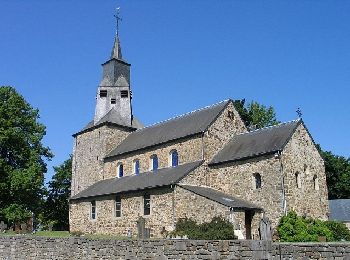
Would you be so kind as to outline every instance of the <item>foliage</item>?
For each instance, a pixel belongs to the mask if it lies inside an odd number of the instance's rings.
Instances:
[[[320,152],[324,160],[326,173],[327,182],[328,190],[328,195],[329,199],[346,199],[350,198],[350,158],[346,158],[342,156],[335,155],[329,151],[322,151],[319,146]]]
[[[247,105],[245,103],[245,99],[241,99],[243,100],[236,100],[234,101],[234,105],[241,117],[247,127],[261,128],[274,125],[281,123],[276,119],[276,115],[273,107],[269,106],[270,107],[267,107],[257,102],[253,101]]]
[[[336,241],[341,241],[345,240],[346,241],[350,241],[350,231],[346,226],[345,224],[340,222],[334,221],[326,221],[325,223],[329,230],[333,233],[334,239]]]
[[[45,134],[45,126],[38,122],[39,117],[39,113],[37,109],[33,109],[29,103],[12,87],[4,87],[3,85],[0,89],[0,210],[0,219],[5,217],[22,221],[27,215],[28,211],[36,213],[39,212],[44,192],[44,174],[47,170],[45,160],[52,157],[50,150],[42,144],[42,140]]]
[[[55,230],[69,230],[69,204],[68,200],[70,196],[71,181],[72,169],[72,156],[65,161],[58,167],[54,167],[55,173],[52,178],[48,185],[48,194],[47,199],[45,203],[45,214],[43,215],[44,223],[52,223]]]
[[[22,221],[31,217],[31,213],[21,205],[14,203],[15,204],[10,204],[10,205],[3,209],[3,213],[6,219],[10,222],[15,222]]]
[[[208,240],[212,239],[219,240],[223,240],[236,239],[234,232],[234,228],[232,224],[228,221],[220,217],[214,217],[210,222],[206,223],[198,224],[193,220],[186,218],[178,220],[176,224],[176,230],[170,235],[186,235],[190,239],[199,239]]]
[[[307,242],[318,241],[320,237],[326,237],[327,241],[339,241],[343,240],[350,241],[350,232],[344,224],[334,221],[324,221],[316,219],[300,217],[294,211],[290,211],[287,216],[282,217],[278,226],[277,231],[281,241],[284,242]]]

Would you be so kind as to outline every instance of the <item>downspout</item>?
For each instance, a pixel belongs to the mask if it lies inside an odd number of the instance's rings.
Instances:
[[[204,137],[205,133],[203,133],[201,137],[202,141],[202,159],[204,162],[205,158],[205,154],[204,149],[205,151]],[[205,185],[208,186],[208,175],[205,173],[204,172],[205,176]]]
[[[283,214],[286,215],[287,213],[287,205],[285,192],[284,177],[284,173],[282,159],[282,155],[281,151],[278,151],[276,155],[278,156],[280,164],[280,174],[281,178],[282,194],[282,206]]]
[[[175,209],[175,186],[173,184],[169,187],[172,189],[172,222],[173,222],[172,226],[175,231],[176,226],[176,222]]]

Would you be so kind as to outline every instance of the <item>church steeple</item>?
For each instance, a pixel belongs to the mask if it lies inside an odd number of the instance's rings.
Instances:
[[[109,60],[102,64],[103,69],[102,78],[98,88],[96,99],[96,105],[94,121],[95,125],[103,121],[107,121],[122,125],[131,127],[133,124],[131,101],[130,78],[130,64],[124,60],[123,61],[119,36],[119,22],[121,19],[119,15],[119,10],[117,7],[117,15],[115,15],[117,22],[117,29],[112,52]]]
[[[122,55],[120,41],[118,36],[116,36],[115,39],[111,55],[111,59],[122,59]]]

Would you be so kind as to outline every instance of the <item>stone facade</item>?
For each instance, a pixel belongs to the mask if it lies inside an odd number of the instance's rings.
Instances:
[[[174,150],[178,151],[179,160],[179,164],[183,164],[191,162],[196,161],[202,160],[203,156],[202,147],[202,138],[200,135],[196,135],[189,138],[185,138],[162,144],[156,146],[151,148],[145,149],[116,157],[106,159],[104,167],[104,171],[107,178],[113,178],[117,176],[117,165],[121,163],[123,164],[124,172],[124,176],[129,176],[134,174],[133,169],[133,164],[136,159],[140,161],[140,173],[150,171],[152,165],[151,160],[151,156],[155,154],[158,158],[158,164],[159,168],[166,168],[171,166],[170,156],[170,152]]]
[[[35,260],[88,259],[155,259],[159,260],[176,259],[265,259],[273,260],[290,259],[346,260],[350,259],[350,243],[273,243],[265,241],[247,241],[231,240],[227,241],[213,240],[139,240],[91,239],[78,237],[60,238],[55,238],[31,236],[0,236],[0,259],[4,259],[17,260],[22,259]]]
[[[94,183],[105,178],[103,169],[104,165],[103,160],[107,153],[121,142],[130,133],[130,129],[106,124],[75,136],[73,147],[72,176],[72,181],[71,194],[72,196],[78,193]]]
[[[284,178],[284,185],[286,197],[286,202],[287,210],[294,210],[300,215],[310,216],[323,219],[327,219],[327,213],[329,212],[328,203],[328,192],[326,182],[326,178],[323,160],[314,144],[312,139],[304,125],[300,124],[296,130],[282,153],[282,161]]]

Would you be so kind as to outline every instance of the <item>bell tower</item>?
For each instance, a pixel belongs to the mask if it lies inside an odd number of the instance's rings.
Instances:
[[[113,120],[114,122],[124,126],[132,126],[132,109],[131,102],[130,79],[130,64],[123,59],[122,56],[121,46],[119,36],[119,22],[121,19],[119,15],[119,9],[117,9],[117,14],[115,15],[117,22],[117,30],[110,58],[109,60],[102,64],[103,70],[102,79],[98,87],[96,98],[96,104],[94,120],[94,125],[98,124],[102,120],[106,117],[109,117],[113,115]]]

